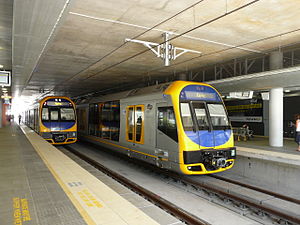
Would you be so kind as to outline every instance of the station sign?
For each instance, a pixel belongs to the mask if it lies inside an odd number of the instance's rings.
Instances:
[[[11,86],[11,72],[7,71],[0,71],[0,86],[4,87]]]
[[[252,99],[253,95],[253,91],[245,91],[243,92],[230,92],[228,97],[226,98],[230,98],[243,99]]]

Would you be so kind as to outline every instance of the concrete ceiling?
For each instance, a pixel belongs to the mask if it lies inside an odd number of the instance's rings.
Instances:
[[[158,79],[174,73],[179,73],[194,70],[206,65],[255,54],[263,54],[269,50],[299,42],[300,36],[300,2],[293,0],[261,0],[253,3],[249,0],[185,0],[112,0],[108,1],[100,0],[62,0],[48,1],[32,0],[28,3],[22,0],[14,0],[13,55],[13,89],[14,95],[32,95],[46,91],[72,96],[76,96],[90,92],[136,84]],[[125,42],[125,38],[130,38],[159,43],[163,42],[162,34],[167,31],[172,33],[171,41],[174,46],[196,50],[202,52],[202,57],[195,53],[186,53],[171,63],[169,67],[163,66],[163,62],[144,46],[136,43]],[[296,81],[300,87],[299,73],[295,72],[289,79]],[[268,79],[266,87],[277,86],[271,83],[278,78]],[[247,89],[253,89],[250,85],[257,85],[249,82]],[[250,4],[239,10],[231,12],[247,4]],[[290,81],[281,85],[288,86]],[[0,0],[2,4],[8,1]]]

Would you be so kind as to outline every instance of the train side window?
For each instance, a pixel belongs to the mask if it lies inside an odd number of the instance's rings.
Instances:
[[[49,117],[48,108],[42,108],[42,121],[48,121],[49,119]]]
[[[178,142],[178,138],[177,131],[176,121],[174,112],[173,107],[159,107],[158,110],[158,129],[175,141]]]
[[[133,142],[134,128],[134,107],[132,106],[128,106],[126,112],[127,110],[126,116],[127,114],[127,124],[126,128],[127,132],[127,141]]]
[[[144,106],[142,105],[138,106],[135,106],[135,139],[136,143],[138,143],[143,144],[144,142],[144,110]]]
[[[89,134],[92,135],[96,136],[97,134],[98,118],[98,105],[96,104],[90,104],[89,109]]]
[[[181,114],[182,122],[185,131],[192,131],[194,127],[193,122],[193,121],[189,105],[188,103],[180,103]]]

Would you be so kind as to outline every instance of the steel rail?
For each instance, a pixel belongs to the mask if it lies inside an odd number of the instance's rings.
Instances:
[[[267,194],[283,200],[289,201],[298,204],[300,204],[300,200],[299,199],[295,199],[291,197],[287,196],[274,192],[267,190],[254,186],[237,181],[227,178],[216,175],[211,175],[207,175],[216,179],[222,180],[227,182],[230,183],[245,187],[253,190]]]
[[[116,154],[120,157],[142,167],[150,169],[158,174],[166,176],[184,183],[196,188],[206,190],[227,198],[231,200],[235,201],[244,205],[250,207],[260,210],[266,213],[296,224],[300,224],[300,217],[294,216],[270,207],[259,204],[252,200],[247,199],[246,197],[242,197],[229,193],[225,190],[221,188],[213,187],[207,184],[201,183],[194,180],[192,176],[186,177],[188,176],[181,175],[171,171],[165,170],[148,163],[145,164],[144,162],[136,159],[129,158],[120,154]],[[94,148],[99,146],[89,142],[85,142]],[[87,158],[87,157],[80,153],[78,153]],[[111,153],[111,151],[105,151]],[[72,147],[66,146],[70,148]],[[194,223],[189,223],[192,224]]]
[[[104,173],[108,175],[124,185],[128,187],[134,191],[142,195],[149,200],[163,209],[176,217],[181,220],[189,224],[196,225],[209,225],[211,224],[197,217],[178,207],[172,203],[162,198],[154,193],[149,191],[137,184],[133,182],[121,175],[113,171],[102,165],[98,162],[92,159],[81,153],[69,146],[64,146],[64,148],[68,150],[81,159],[85,161]]]
[[[224,190],[210,186],[209,185],[200,183],[195,181],[190,178],[182,177],[176,174],[172,174],[173,179],[175,177],[188,184],[192,186],[211,191],[222,196],[224,196],[232,200],[238,201],[238,202],[243,204],[249,207],[250,206],[265,212],[267,213],[278,217],[293,223],[300,224],[300,218],[283,212],[270,207],[259,204],[254,201],[248,199],[244,197],[240,197],[233,194],[229,193]]]

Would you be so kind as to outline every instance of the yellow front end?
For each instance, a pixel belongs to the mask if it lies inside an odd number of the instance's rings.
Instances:
[[[42,116],[39,117],[39,135],[43,137],[45,140],[54,145],[58,145],[71,144],[76,142],[77,140],[77,128],[76,115],[74,115],[74,121],[72,121],[71,125],[72,126],[66,129],[56,128],[52,128],[46,127],[42,120]],[[75,109],[75,105],[73,101],[67,97],[61,96],[48,96],[50,97],[46,97],[40,101],[39,113],[41,113],[38,115],[42,115],[43,104],[44,105],[49,100],[58,99],[62,99],[67,101],[71,105],[73,109]],[[60,102],[53,102],[55,103],[55,107],[59,107],[63,104]]]
[[[206,151],[209,153],[212,153],[217,151],[221,152],[225,151],[229,151],[228,154],[234,151],[234,155],[235,153],[233,133],[231,132],[230,136],[227,142],[221,145],[216,146],[212,149],[211,147],[205,147],[198,144],[193,141],[187,136],[182,123],[180,108],[180,94],[182,89],[189,85],[196,85],[207,86],[212,88],[210,85],[203,83],[183,81],[177,81],[172,83],[164,93],[164,94],[172,96],[171,97],[174,109],[176,119],[178,136],[179,156],[179,166],[182,173],[190,175],[208,174],[220,172],[224,171],[233,167],[234,159],[227,159],[226,164],[227,166],[219,168],[215,170],[209,170],[205,167],[204,163],[198,162],[200,163],[185,163],[184,155],[187,155],[187,153],[192,152],[199,154]]]
[[[75,123],[76,124],[72,127],[68,129],[60,131],[56,131],[54,132],[50,130],[50,129],[46,127],[41,123],[40,126],[40,130],[39,135],[43,137],[45,140],[54,145],[58,145],[71,144],[76,142],[77,140],[77,124]],[[52,137],[54,135],[59,135],[59,134],[63,135],[67,135],[67,138],[65,138],[65,141],[57,143],[56,143]],[[46,138],[49,137],[51,134],[51,138]]]

